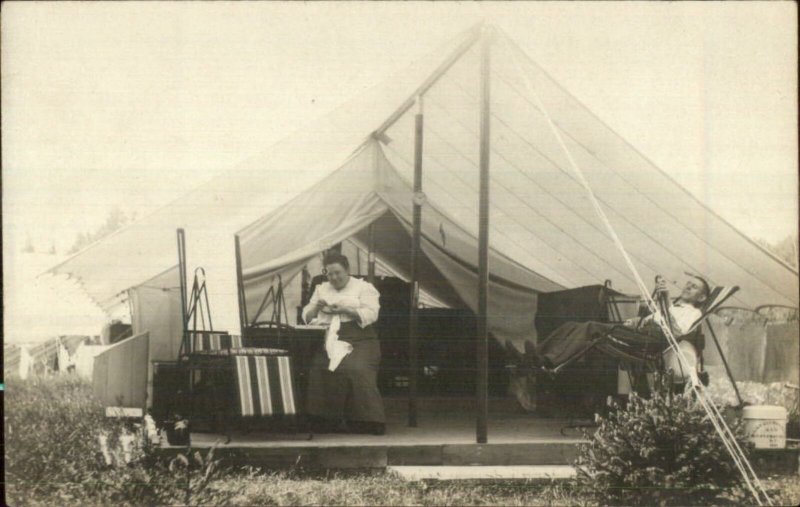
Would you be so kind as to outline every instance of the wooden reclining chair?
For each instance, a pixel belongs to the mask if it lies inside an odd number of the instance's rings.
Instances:
[[[619,359],[626,367],[635,368],[644,366],[644,370],[655,371],[663,370],[663,353],[669,345],[664,337],[656,337],[642,332],[638,329],[632,328],[622,325],[618,325],[611,328],[609,332],[597,335],[586,347],[561,363],[551,368],[539,367],[543,370],[556,375],[570,364],[579,359],[591,350],[596,349],[606,354]],[[710,293],[706,303],[702,308],[700,317],[692,324],[688,333],[679,339],[692,341],[700,352],[703,347],[704,339],[701,331],[701,327],[708,317],[720,307],[735,293],[740,289],[737,285],[730,287],[715,287]],[[722,358],[729,376],[730,371],[712,328],[709,328]],[[707,384],[707,375],[701,375],[701,379]],[[700,356],[702,369],[702,353]],[[735,389],[735,382],[731,379]]]

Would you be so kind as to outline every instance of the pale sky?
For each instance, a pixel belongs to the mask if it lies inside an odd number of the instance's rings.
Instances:
[[[78,233],[95,229],[114,206],[143,215],[245,159],[268,149],[274,142],[431,51],[481,19],[499,26],[568,90],[644,154],[747,235],[776,241],[797,230],[797,59],[796,6],[793,2],[675,3],[501,3],[299,3],[153,2],[86,3],[4,2],[2,16],[3,241],[7,249],[18,250],[29,235],[38,248],[68,249]]]

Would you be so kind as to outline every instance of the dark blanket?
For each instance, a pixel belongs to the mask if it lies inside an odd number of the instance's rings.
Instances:
[[[601,285],[594,285],[579,288],[540,294],[538,302],[537,316],[535,323],[537,334],[540,340],[547,337],[561,325],[568,322],[584,322],[588,321],[603,322],[608,322],[608,312],[605,293],[609,290]]]
[[[590,321],[586,322],[566,322],[554,330],[548,337],[537,344],[536,353],[543,366],[550,368],[560,365],[572,358],[581,355],[594,345],[595,338],[610,331],[614,325],[607,323]]]

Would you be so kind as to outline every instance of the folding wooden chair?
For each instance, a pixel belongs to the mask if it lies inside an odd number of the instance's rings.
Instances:
[[[607,354],[629,363],[647,364],[652,365],[661,363],[661,355],[668,346],[666,339],[662,336],[644,333],[640,330],[621,325],[612,327],[608,332],[598,334],[582,349],[557,365],[548,368],[543,366],[538,367],[543,371],[556,374],[571,364],[587,354],[590,350],[597,349]],[[737,285],[730,287],[715,287],[710,293],[698,319],[692,324],[688,333],[679,339],[684,340],[693,340],[699,342],[703,339],[700,330],[702,324],[707,321],[708,316],[715,312],[728,299],[740,289]],[[713,338],[719,349],[719,344],[709,325]],[[723,360],[729,375],[731,375],[723,354]]]

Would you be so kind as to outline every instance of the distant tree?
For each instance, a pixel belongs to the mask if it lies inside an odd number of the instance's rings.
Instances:
[[[798,237],[794,234],[790,234],[782,240],[772,243],[762,239],[758,240],[760,244],[782,260],[786,262],[793,267],[797,267],[798,257]]]
[[[78,252],[90,244],[97,241],[128,224],[132,219],[127,216],[120,208],[116,207],[109,212],[105,221],[98,229],[93,232],[83,233],[78,233],[74,243],[67,253],[72,254]]]
[[[55,242],[51,242],[51,246],[50,249],[48,253],[51,255],[56,255],[57,253],[56,247],[54,243]]]

